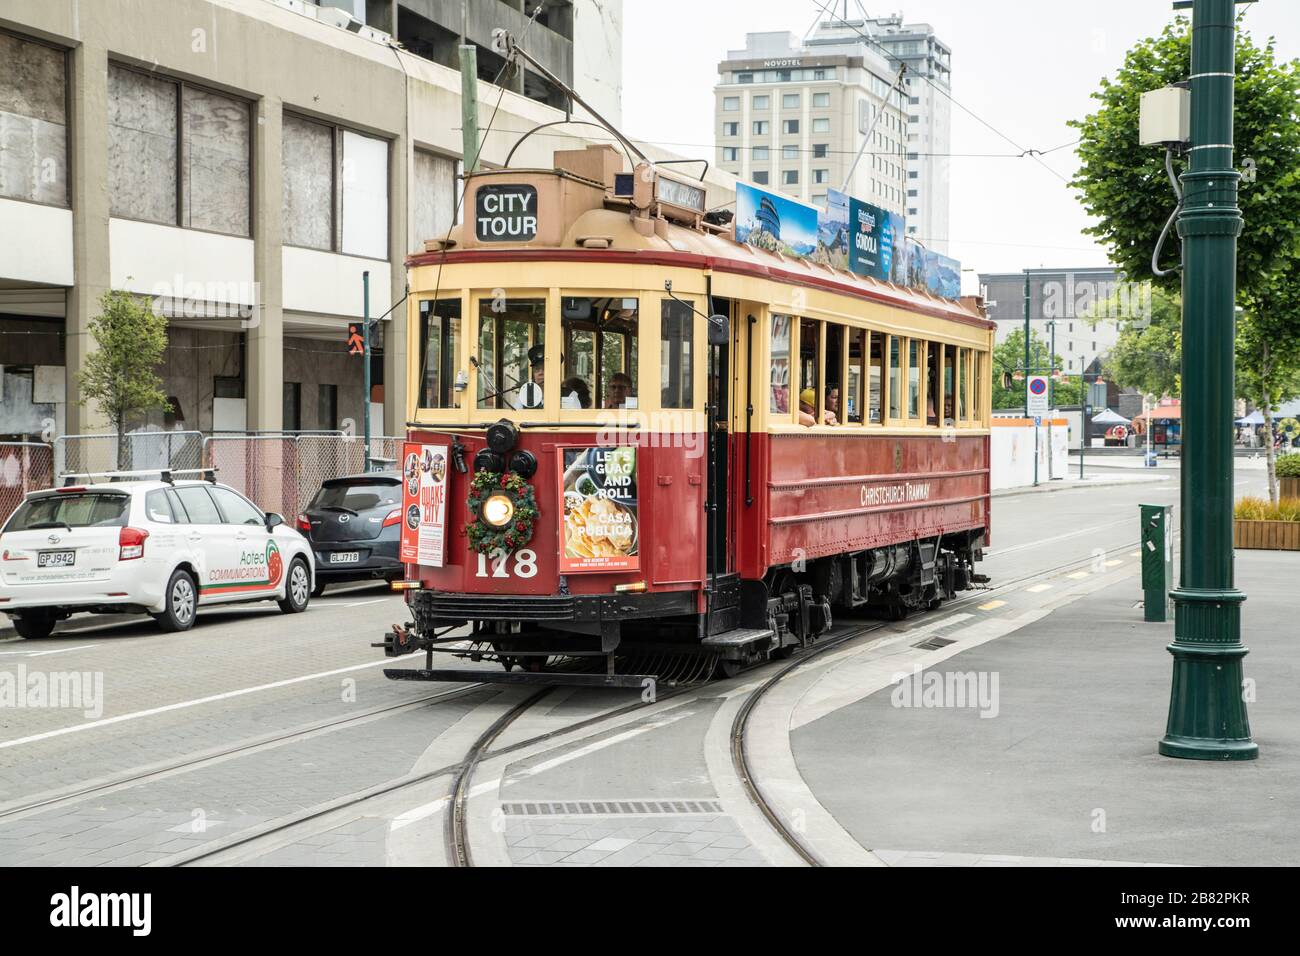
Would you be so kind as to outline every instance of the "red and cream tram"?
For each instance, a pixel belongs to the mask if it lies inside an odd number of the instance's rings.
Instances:
[[[707,221],[702,186],[645,164],[621,173],[621,154],[602,147],[556,152],[554,170],[486,170],[466,178],[465,223],[409,260],[409,376],[403,544],[410,623],[386,635],[386,654],[441,650],[502,662],[512,678],[537,674],[553,656],[596,658],[603,683],[637,683],[616,665],[642,649],[710,656],[728,672],[812,641],[829,627],[835,609],[877,608],[891,617],[933,607],[979,578],[973,569],[989,536],[989,400],[994,327],[974,299],[948,300],[732,241],[730,228]],[[390,670],[390,676],[446,679],[455,671]]]

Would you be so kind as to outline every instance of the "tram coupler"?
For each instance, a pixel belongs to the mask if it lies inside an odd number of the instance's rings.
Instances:
[[[372,643],[371,647],[382,647],[386,657],[397,657],[412,653],[417,649],[415,637],[402,625],[394,623],[389,631],[385,632],[383,643]]]

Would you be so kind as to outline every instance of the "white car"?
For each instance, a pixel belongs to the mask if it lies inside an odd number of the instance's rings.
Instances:
[[[158,480],[128,480],[72,486],[29,493],[0,531],[0,610],[9,614],[22,638],[48,637],[57,621],[75,613],[149,613],[165,632],[190,629],[199,608],[217,604],[275,600],[286,614],[306,610],[314,583],[314,557],[309,542],[277,514],[266,514],[233,489],[205,480],[175,480],[169,472]]]

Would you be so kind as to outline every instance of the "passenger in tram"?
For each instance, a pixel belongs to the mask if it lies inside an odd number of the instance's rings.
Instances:
[[[632,380],[625,372],[615,372],[610,377],[606,386],[606,392],[605,409],[618,409],[628,407],[628,399],[634,397]]]
[[[825,409],[823,417],[823,423],[827,425],[837,425],[841,423],[838,418],[839,408],[840,394],[838,386],[831,386],[827,389],[824,405]]]
[[[799,394],[799,424],[806,426],[816,425],[815,411],[816,394],[813,388],[805,388]]]
[[[531,369],[531,378],[533,382],[539,386],[544,386],[544,345],[538,344],[530,348],[527,353],[528,359]]]
[[[590,390],[585,380],[576,375],[565,380],[561,385],[561,407],[567,409],[590,408],[592,404]]]

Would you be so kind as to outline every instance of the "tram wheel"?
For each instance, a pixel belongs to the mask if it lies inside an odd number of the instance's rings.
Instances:
[[[717,669],[721,676],[725,678],[732,678],[738,676],[745,668],[745,663],[741,661],[723,659],[719,659],[717,665]]]

